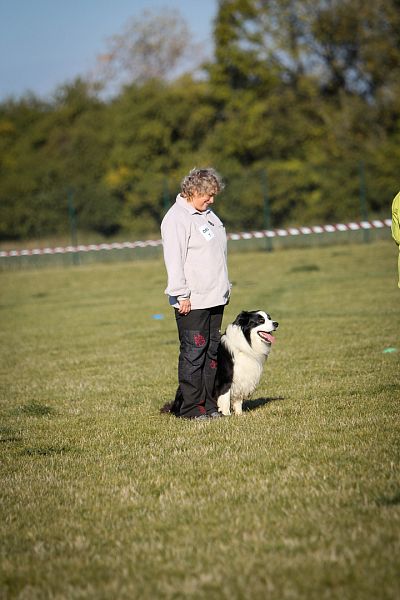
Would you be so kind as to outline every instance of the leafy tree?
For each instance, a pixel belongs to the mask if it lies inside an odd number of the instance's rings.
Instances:
[[[315,65],[323,68],[325,89],[331,93],[337,93],[342,90],[359,95],[371,101],[377,101],[380,92],[391,87],[397,79],[395,74],[400,66],[400,40],[399,36],[400,20],[399,4],[397,0],[378,0],[368,3],[361,0],[337,0],[320,2],[311,6],[312,21],[310,28],[310,46],[315,54]]]
[[[42,230],[45,220],[44,214],[48,202],[46,169],[39,156],[41,147],[43,143],[43,126],[51,110],[50,106],[38,100],[32,96],[27,96],[18,101],[7,101],[0,107],[0,175],[1,179],[0,194],[0,234],[3,239],[19,237],[28,237],[35,231]],[[47,215],[50,226],[54,225],[53,215]]]
[[[336,94],[343,91],[358,94],[368,99],[375,99],[379,90],[388,88],[397,81],[396,72],[400,65],[400,13],[398,0],[380,0],[370,3],[357,0],[247,0],[220,0],[215,28],[216,60],[211,72],[220,74],[220,80],[225,78],[232,89],[255,85],[264,79],[267,72],[272,72],[293,86],[305,75],[311,76],[319,81],[323,91]]]
[[[105,233],[115,228],[115,215],[110,214],[111,197],[106,195],[106,188],[102,185],[103,163],[106,156],[106,145],[100,143],[103,105],[89,95],[87,85],[79,80],[73,84],[58,89],[53,103],[41,105],[29,99],[3,106],[3,138],[11,138],[2,161],[2,184],[0,193],[3,237],[32,237],[67,231],[68,227],[67,197],[69,190],[74,190],[79,222],[82,227],[89,227]]]
[[[215,26],[216,55],[214,63],[209,66],[210,78],[220,104],[220,118],[211,138],[216,155],[222,151],[236,160],[246,169],[263,163],[271,172],[271,190],[275,223],[308,220],[353,217],[358,209],[359,162],[369,154],[369,172],[373,172],[378,149],[385,139],[387,130],[396,123],[399,103],[396,85],[399,62],[399,3],[392,0],[380,0],[376,3],[365,4],[357,0],[322,0],[317,2],[306,0],[221,0]],[[379,211],[383,201],[373,194],[370,206]],[[248,211],[253,202],[242,193],[241,199]]]
[[[165,207],[166,181],[169,180],[169,193],[174,194],[184,170],[195,161],[195,156],[214,121],[214,112],[205,83],[195,81],[188,75],[170,84],[157,80],[151,80],[140,85],[136,84],[126,88],[120,96],[113,101],[109,109],[109,134],[112,138],[113,148],[109,155],[105,181],[110,190],[119,197],[123,207],[120,224],[122,228],[141,233],[147,231],[157,231]]]

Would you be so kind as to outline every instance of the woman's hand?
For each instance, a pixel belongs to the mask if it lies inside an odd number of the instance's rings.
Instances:
[[[178,312],[183,315],[187,315],[190,312],[191,308],[191,304],[190,299],[181,299],[183,300],[179,300],[179,307]]]

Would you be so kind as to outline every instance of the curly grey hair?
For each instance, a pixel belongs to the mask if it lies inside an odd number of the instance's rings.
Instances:
[[[181,183],[181,195],[189,201],[192,199],[195,194],[209,194],[214,196],[224,189],[225,186],[220,175],[212,168],[198,169],[200,168],[193,168],[188,175],[184,177]]]

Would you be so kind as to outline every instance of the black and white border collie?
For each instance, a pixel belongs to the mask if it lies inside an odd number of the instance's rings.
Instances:
[[[275,339],[272,334],[278,327],[278,323],[272,320],[268,313],[260,310],[256,311],[242,311],[236,318],[234,322],[227,327],[226,332],[222,335],[218,353],[215,392],[219,411],[224,415],[230,415],[232,410],[237,415],[242,414],[243,402],[249,398],[255,390],[260,380],[264,365]]]
[[[228,327],[223,335],[218,349],[217,366],[215,385],[215,397],[219,411],[224,415],[230,415],[232,410],[237,415],[242,414],[243,402],[249,398],[255,390],[260,380],[265,362],[275,339],[272,334],[278,327],[278,323],[272,320],[269,314],[260,310],[255,311],[242,311]],[[181,400],[178,396],[172,404],[166,404],[160,412],[170,412],[178,416],[180,409]]]

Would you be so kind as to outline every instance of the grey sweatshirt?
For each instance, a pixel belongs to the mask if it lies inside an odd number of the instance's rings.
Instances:
[[[190,298],[192,309],[209,308],[227,303],[230,293],[230,286],[227,267],[227,243],[225,229],[219,218],[210,210],[199,212],[184,198],[178,195],[175,203],[166,214],[161,225],[164,257],[168,278],[167,288],[165,292],[169,297],[170,304],[176,307],[180,306],[178,300],[184,298]]]

